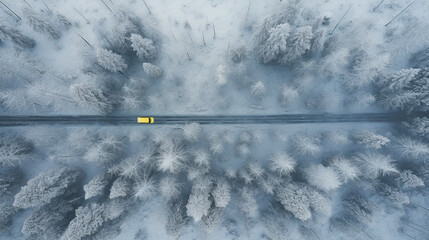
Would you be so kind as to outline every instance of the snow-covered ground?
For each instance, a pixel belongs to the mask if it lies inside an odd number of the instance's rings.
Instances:
[[[0,128],[0,239],[296,239],[428,239],[429,129],[429,119],[422,117],[411,118],[414,111],[427,116],[429,99],[428,1],[367,0],[363,1],[325,0],[321,1],[301,0],[205,0],[92,0],[0,0],[0,115],[22,114],[26,115],[95,114],[107,115],[244,114],[401,112],[410,114],[407,123],[345,123],[249,125],[200,125],[196,123],[173,126],[61,126]]]

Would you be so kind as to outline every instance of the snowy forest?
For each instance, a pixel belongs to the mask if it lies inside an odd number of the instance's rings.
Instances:
[[[401,121],[383,122],[342,122],[283,124],[202,124],[197,122],[169,125],[71,125],[51,124],[20,126],[0,126],[0,239],[9,240],[146,240],[150,239],[277,240],[429,240],[429,14],[429,0],[263,0],[0,0],[0,116],[29,116],[91,115],[104,116],[140,115],[257,115],[326,113],[341,114],[386,113],[401,117]]]

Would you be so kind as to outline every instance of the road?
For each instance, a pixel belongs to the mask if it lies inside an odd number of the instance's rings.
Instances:
[[[195,122],[202,124],[289,124],[312,123],[366,122],[399,122],[406,119],[406,115],[395,113],[370,113],[348,114],[329,114],[290,114],[268,115],[199,115],[165,116],[147,115],[154,118],[154,124],[137,124],[137,117],[141,117],[146,115],[135,116],[135,115],[110,116],[90,115],[72,115],[50,116],[21,116],[17,115],[11,116],[0,116],[0,127],[11,126],[46,125],[154,125],[177,124],[185,124]]]

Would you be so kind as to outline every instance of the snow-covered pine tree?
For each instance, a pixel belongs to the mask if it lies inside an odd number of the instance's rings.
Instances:
[[[159,66],[149,63],[146,62],[142,64],[144,72],[148,75],[148,76],[152,78],[157,79],[162,77],[164,73],[162,69]]]
[[[329,165],[335,170],[342,182],[346,182],[355,180],[356,179],[362,174],[361,171],[358,166],[354,165],[351,161],[341,156],[335,156],[332,160]]]
[[[132,180],[134,179],[138,179],[143,171],[144,171],[144,164],[139,157],[135,156],[133,156],[123,160],[118,164],[113,167],[118,171],[113,171],[116,172],[121,176],[128,179]]]
[[[97,49],[96,52],[97,61],[100,66],[107,70],[108,70],[112,72],[121,72],[127,68],[128,67],[124,60],[122,56],[115,53],[110,50],[104,49]]]
[[[358,143],[366,146],[367,147],[371,147],[377,149],[378,149],[385,145],[389,143],[390,141],[388,138],[381,135],[378,135],[373,132],[365,131],[361,131],[354,135],[355,138]]]
[[[288,41],[288,45],[286,54],[280,59],[279,58],[280,63],[287,65],[304,55],[311,47],[311,41],[313,37],[312,28],[311,26],[302,26],[304,27],[300,27],[296,28],[294,32]]]
[[[345,210],[358,220],[362,222],[366,222],[370,219],[375,207],[369,200],[358,194],[354,194],[347,196],[343,201],[343,203]]]
[[[217,181],[216,185],[211,194],[214,200],[215,205],[219,208],[223,208],[227,206],[231,198],[231,188],[227,181],[225,179],[221,179]]]
[[[186,158],[185,157],[185,153],[182,147],[172,141],[165,141],[161,146],[159,150],[159,154],[157,160],[158,168],[160,171],[173,173],[177,172],[181,169]]]
[[[22,187],[19,193],[15,195],[15,200],[13,204],[15,207],[22,208],[35,207],[44,205],[49,203],[56,198],[62,195],[70,195],[76,191],[75,186],[81,179],[83,175],[81,171],[76,169],[68,168],[65,167],[57,169],[51,170],[42,173],[37,176],[29,181],[24,187]]]
[[[267,32],[269,36],[265,43],[259,46],[258,53],[260,61],[266,64],[275,61],[282,55],[287,52],[287,40],[289,37],[290,31],[290,27],[288,23],[283,23],[285,24],[280,24],[274,27]]]
[[[416,136],[425,137],[423,138],[429,139],[429,119],[426,117],[416,117],[418,118],[414,118],[408,122],[404,123],[404,125],[410,133]]]
[[[100,173],[102,174],[97,175],[93,178],[85,185],[83,186],[85,193],[85,200],[95,197],[101,196],[105,193],[110,182],[110,178],[108,174],[104,173]]]
[[[147,200],[151,198],[156,195],[158,189],[157,188],[156,183],[154,177],[150,175],[151,174],[146,172],[142,174],[142,176],[137,179],[135,183],[133,191],[134,193],[134,197],[140,200]]]
[[[263,177],[265,170],[258,162],[252,161],[250,162],[248,162],[247,167],[249,173],[250,173],[253,178],[257,179],[261,179]]]
[[[287,85],[285,85],[282,87],[281,94],[281,100],[282,104],[286,106],[291,103],[295,102],[298,98],[299,94],[297,89]]]
[[[76,216],[70,223],[62,238],[64,240],[69,240],[82,239],[90,236],[98,232],[106,220],[103,213],[104,209],[103,205],[96,203],[90,203],[90,204],[78,208],[75,212]]]
[[[0,232],[2,232],[12,225],[12,219],[14,215],[19,210],[13,206],[13,194],[15,191],[16,185],[20,182],[22,178],[22,174],[14,169],[9,169],[9,171],[7,172],[0,171]]]
[[[12,189],[15,185],[21,181],[22,177],[22,175],[20,171],[16,170],[12,168],[7,172],[0,172],[0,199],[3,198],[8,197],[12,195]]]
[[[63,235],[61,240],[89,239],[93,239],[92,236],[94,236],[94,239],[111,239],[113,236],[108,236],[111,232],[102,233],[100,238],[95,237],[94,234],[98,234],[103,228],[107,222],[112,221],[120,217],[127,209],[127,201],[123,199],[112,199],[102,204],[96,203],[90,203],[84,206],[79,207],[75,212],[75,217],[69,224],[67,229]]]
[[[387,91],[383,91],[379,100],[380,103],[384,108],[394,110],[411,110],[418,106],[419,102],[418,97],[419,99],[419,94],[409,90],[399,91],[397,92],[389,90]]]
[[[254,218],[258,217],[259,212],[258,210],[258,206],[255,197],[255,192],[247,187],[244,187],[240,192],[240,203],[239,207],[243,214],[248,218]]]
[[[169,208],[167,222],[165,228],[168,235],[177,239],[180,235],[183,229],[186,225],[188,221],[188,217],[186,215],[185,209],[185,205],[180,201],[176,201],[172,203],[171,203]]]
[[[131,42],[131,46],[136,53],[139,58],[142,59],[149,61],[157,59],[158,55],[158,51],[154,45],[152,40],[147,38],[143,38],[140,34],[133,34],[135,33],[131,34],[129,39]]]
[[[201,131],[202,129],[199,123],[193,122],[195,123],[190,123],[185,125],[182,129],[184,138],[189,141],[197,141],[201,134]]]
[[[119,157],[123,150],[124,145],[122,139],[116,136],[104,136],[88,148],[83,157],[87,162],[94,163],[100,165],[107,165],[118,160]]]
[[[412,68],[408,69],[403,69],[399,71],[394,72],[380,78],[378,85],[380,85],[384,88],[388,88],[393,90],[400,91],[409,86],[410,86],[412,80],[416,78],[420,71],[420,69],[415,69]]]
[[[282,204],[285,209],[293,214],[298,220],[305,221],[311,219],[312,215],[310,209],[311,209],[329,216],[332,210],[330,202],[328,198],[324,196],[313,188],[307,185],[299,183],[285,183],[280,185],[276,189],[276,199]]]
[[[198,184],[194,184],[186,206],[186,211],[188,216],[194,218],[192,219],[196,222],[200,221],[203,217],[208,215],[212,202],[209,198],[210,192],[210,188],[203,187],[196,185]]]
[[[167,177],[163,177],[159,182],[158,191],[159,189],[160,194],[164,199],[168,201],[172,199],[174,199],[179,196],[180,192],[180,184],[178,184],[177,179],[171,176],[165,176]]]
[[[87,84],[81,83],[83,84],[74,84],[70,86],[70,90],[73,96],[78,102],[80,105],[91,108],[103,114],[106,114],[112,111],[116,102],[113,96],[102,90]]]
[[[223,213],[222,208],[217,208],[215,207],[210,209],[208,215],[207,215],[202,218],[201,225],[203,225],[204,228],[206,232],[212,232],[222,225],[223,217]]]
[[[34,209],[30,215],[25,219],[23,227],[22,232],[27,238],[32,239],[60,239],[61,236],[74,216],[74,208],[72,204],[68,201],[64,200],[60,200],[59,202],[53,202],[45,205],[37,209]]]
[[[210,165],[210,161],[211,157],[209,154],[209,153],[202,149],[196,151],[192,154],[194,157],[194,161],[197,166],[202,167],[208,168]]]
[[[23,12],[27,19],[30,26],[32,26],[35,31],[48,34],[51,38],[55,39],[59,39],[61,36],[61,32],[57,27],[52,25],[46,18],[27,7],[25,7],[24,9],[23,7]]]
[[[337,174],[331,167],[326,167],[320,164],[312,164],[305,169],[305,175],[307,180],[309,184],[323,191],[329,191],[337,189],[341,184],[341,183]]]
[[[285,152],[277,152],[270,158],[271,162],[270,168],[271,170],[276,172],[281,175],[286,175],[294,171],[294,169],[296,165],[296,160],[290,156]]]
[[[15,166],[20,165],[21,161],[28,157],[32,150],[32,146],[30,142],[22,137],[18,136],[7,136],[0,133],[0,165],[5,166]]]
[[[298,219],[302,221],[305,221],[311,218],[310,204],[308,195],[308,188],[304,187],[300,185],[292,184],[290,183],[280,187],[276,190],[276,197],[281,203],[285,209],[290,212]]]
[[[395,166],[394,161],[390,156],[387,156],[376,153],[367,153],[363,154],[358,154],[356,158],[355,159],[359,162],[360,162],[363,169],[363,174],[369,178],[374,179],[380,176],[389,175],[394,173],[398,173],[398,171]]]
[[[398,152],[398,154],[402,155],[404,157],[410,157],[415,159],[424,158],[428,156],[429,156],[429,145],[428,145],[423,142],[416,139],[413,139],[409,137],[402,137],[398,139],[397,139],[395,145],[393,149]]]
[[[121,100],[121,104],[124,109],[131,110],[140,110],[140,109],[148,106],[144,95],[146,87],[148,86],[148,82],[144,79],[140,78],[130,78],[128,82],[126,82],[122,88]]]
[[[263,98],[267,93],[267,90],[263,82],[262,81],[258,81],[256,82],[250,86],[251,94],[255,97],[259,99]]]
[[[130,181],[130,180],[120,177],[114,181],[110,190],[110,193],[109,198],[112,199],[120,197],[126,197],[130,193],[132,184]]]
[[[322,151],[321,146],[319,145],[321,142],[319,138],[319,137],[305,133],[295,134],[293,141],[293,149],[298,155],[309,156],[314,156],[318,154]]]

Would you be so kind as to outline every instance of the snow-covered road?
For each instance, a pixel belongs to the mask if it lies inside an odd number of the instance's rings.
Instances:
[[[399,122],[405,120],[407,116],[403,114],[393,113],[367,113],[345,114],[332,114],[327,113],[323,114],[290,114],[268,115],[195,115],[161,116],[151,115],[147,117],[154,117],[154,124],[185,124],[195,122],[202,124],[283,124],[306,123],[327,123],[331,122],[335,123],[342,122]],[[128,115],[116,116],[84,115],[39,116],[33,116],[16,115],[12,116],[0,116],[0,126],[14,126],[37,125],[52,125],[56,124],[79,125],[89,125],[93,124],[106,125],[137,125],[137,117],[143,117],[141,116]]]

